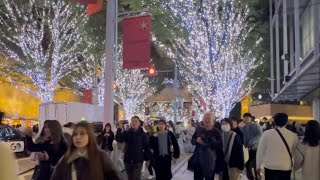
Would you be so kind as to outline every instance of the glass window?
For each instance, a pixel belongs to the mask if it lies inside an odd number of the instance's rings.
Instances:
[[[302,56],[303,58],[313,49],[314,45],[314,14],[313,5],[312,7],[310,3],[309,4],[303,13],[301,20],[301,25],[302,33],[301,31],[302,49]]]

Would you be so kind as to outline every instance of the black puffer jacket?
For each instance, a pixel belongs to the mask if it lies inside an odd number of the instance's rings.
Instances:
[[[143,130],[142,128],[138,128],[137,130],[130,128],[129,130],[123,131],[121,130],[123,129],[118,129],[116,135],[116,141],[121,143],[125,142],[124,157],[124,162],[127,163],[143,163],[143,161],[147,161],[150,159],[150,155],[149,144],[147,135]]]

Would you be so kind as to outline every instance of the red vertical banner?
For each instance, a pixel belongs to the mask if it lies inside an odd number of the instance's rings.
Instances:
[[[93,104],[93,93],[92,95],[93,91],[90,89],[86,89],[82,90],[83,95],[81,103],[82,101],[82,103]]]
[[[134,17],[125,18],[122,22],[123,36],[123,69],[144,69],[148,68],[151,64],[150,63],[151,57],[150,53],[151,41],[151,17],[148,15],[144,16]]]
[[[90,16],[101,11],[103,8],[103,0],[97,0],[97,2],[93,4],[88,4],[87,7],[87,15]]]

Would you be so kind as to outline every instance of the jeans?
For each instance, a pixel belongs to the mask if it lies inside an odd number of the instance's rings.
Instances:
[[[291,170],[288,171],[274,170],[269,169],[265,168],[265,180],[290,180],[291,176]]]
[[[143,163],[136,163],[132,164],[128,163],[125,163],[125,168],[128,178],[128,180],[141,180],[141,175],[142,167]]]

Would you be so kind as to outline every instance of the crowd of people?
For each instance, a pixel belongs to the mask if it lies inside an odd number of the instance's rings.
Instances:
[[[221,180],[240,180],[244,172],[249,180],[260,179],[263,171],[266,180],[287,180],[291,179],[292,172],[302,168],[303,179],[310,180],[319,180],[319,161],[313,161],[320,158],[320,129],[319,122],[314,120],[308,121],[303,130],[294,129],[297,125],[288,123],[288,115],[281,113],[275,114],[271,123],[265,119],[259,123],[255,122],[255,118],[249,113],[245,113],[242,120],[232,117],[217,121],[212,113],[205,113],[201,122],[178,123],[168,122],[163,119],[155,122],[144,122],[137,116],[132,117],[129,124],[125,121],[119,121],[114,129],[108,122],[100,135],[95,134],[90,124],[86,122],[68,123],[63,126],[56,120],[46,120],[38,136],[34,141],[35,128],[26,128],[24,132],[26,136],[26,146],[36,164],[32,180],[85,180],[90,179],[101,180],[106,179],[110,180],[125,179],[125,175],[130,180],[140,180],[145,166],[149,173],[148,179],[165,180],[170,180],[173,176],[171,169],[172,165],[184,154],[191,155],[187,169],[193,172],[195,180],[211,180],[218,176]],[[303,134],[302,142],[297,138]]]

